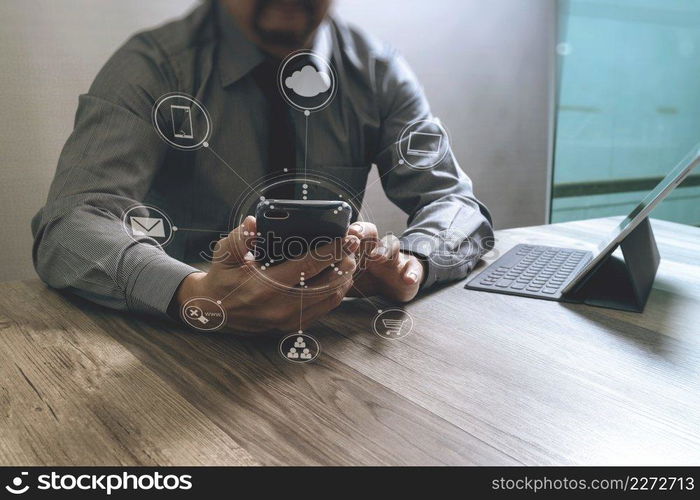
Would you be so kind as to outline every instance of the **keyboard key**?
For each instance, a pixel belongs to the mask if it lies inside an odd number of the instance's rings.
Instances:
[[[482,287],[518,290],[526,290],[533,293],[540,292],[550,295],[558,293],[570,277],[574,270],[580,267],[580,263],[587,253],[579,250],[561,249],[531,245],[522,245],[512,254],[517,256],[508,261],[510,265],[498,264],[489,270],[489,274],[482,277],[479,282]]]

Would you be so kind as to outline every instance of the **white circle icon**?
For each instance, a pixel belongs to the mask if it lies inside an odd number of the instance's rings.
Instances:
[[[295,333],[285,337],[278,343],[278,349],[281,356],[287,361],[295,363],[308,363],[316,359],[319,355],[321,350],[319,342],[311,336],[303,333]]]
[[[463,264],[471,258],[478,254],[480,248],[462,248],[476,245],[473,241],[465,232],[455,228],[448,228],[437,233],[432,239],[431,251],[428,255],[429,261],[437,267],[446,268],[452,268]]]
[[[403,338],[410,334],[413,330],[414,325],[414,321],[411,315],[407,312],[401,309],[393,308],[395,309],[379,310],[373,321],[373,329],[375,333],[383,339],[392,340]]]
[[[164,247],[172,240],[173,234],[176,229],[169,218],[162,210],[150,205],[135,205],[126,210],[122,217],[122,226],[126,233],[133,239],[138,242],[148,239],[154,240],[160,247]]]
[[[183,150],[194,150],[208,146],[207,142],[210,138],[212,129],[210,116],[202,104],[192,97],[181,93],[171,93],[163,96],[154,104],[152,114],[153,125],[161,138],[173,147]]]
[[[283,60],[278,71],[278,86],[285,100],[292,106],[298,110],[303,111],[306,116],[313,112],[319,111],[329,105],[335,96],[337,89],[337,79],[334,69],[326,59],[309,50],[293,52]]]
[[[430,169],[438,165],[445,157],[450,150],[449,137],[446,130],[436,118],[432,120],[416,120],[403,128],[397,142],[397,147],[400,163],[415,169],[424,170]]]
[[[211,299],[204,297],[196,297],[185,302],[181,308],[181,317],[190,327],[203,331],[214,331],[219,329],[226,324],[226,313],[219,303]]]

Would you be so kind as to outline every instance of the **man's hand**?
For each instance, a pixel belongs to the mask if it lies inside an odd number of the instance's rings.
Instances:
[[[183,280],[175,296],[179,312],[184,303],[193,297],[204,297],[222,301],[221,305],[226,311],[227,323],[223,329],[227,331],[244,332],[259,332],[268,331],[293,332],[305,328],[316,319],[338,306],[353,284],[353,273],[356,267],[355,255],[360,245],[359,239],[353,235],[326,245],[297,260],[292,260],[270,267],[263,271],[251,252],[256,232],[256,222],[254,217],[248,216],[240,227],[218,242],[212,265],[208,273],[193,273]],[[301,289],[291,290],[281,290],[269,283],[265,283],[265,278],[277,284],[292,287],[298,286],[302,274],[309,289],[317,289],[315,293],[304,294],[301,301]],[[328,268],[337,265],[338,271]],[[318,289],[329,290],[321,294]]]
[[[414,298],[427,272],[425,263],[412,254],[401,252],[398,238],[392,235],[379,239],[377,229],[374,224],[365,222],[356,222],[351,225],[348,234],[355,236],[361,240],[361,264],[365,268],[359,275],[353,288],[348,295],[353,296],[365,295],[369,296],[379,294],[394,301],[407,302]]]

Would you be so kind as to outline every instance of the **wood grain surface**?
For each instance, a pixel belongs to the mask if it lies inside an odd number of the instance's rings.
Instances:
[[[276,338],[241,339],[227,334],[197,334],[166,322],[114,312],[48,288],[38,280],[0,283],[0,464],[5,465],[135,465],[488,464],[700,464],[700,229],[666,222],[652,221],[663,261],[644,314],[640,314],[465,290],[461,281],[427,293],[403,307],[414,320],[414,331],[402,340],[384,340],[371,331],[375,313],[390,306],[376,298],[346,300],[337,310],[308,330],[322,345],[322,355],[310,365],[295,365],[278,355]],[[501,231],[489,262],[518,242],[590,247],[614,226],[616,219],[595,220]]]

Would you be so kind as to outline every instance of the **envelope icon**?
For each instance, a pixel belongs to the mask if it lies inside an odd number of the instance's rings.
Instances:
[[[132,216],[130,217],[132,233],[138,236],[148,236],[156,238],[165,238],[165,232],[163,218],[142,217]]]

